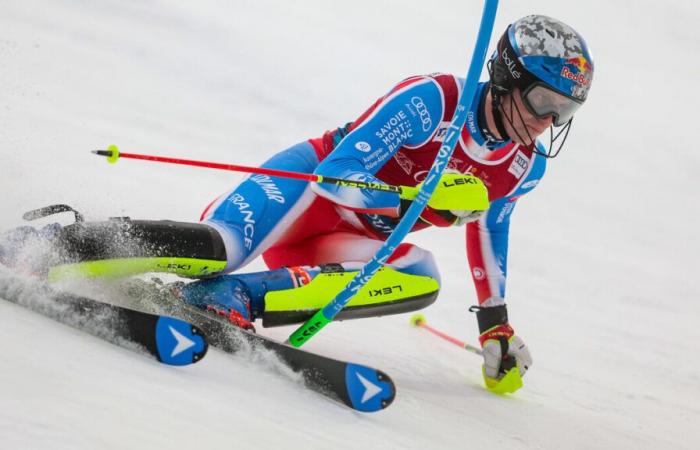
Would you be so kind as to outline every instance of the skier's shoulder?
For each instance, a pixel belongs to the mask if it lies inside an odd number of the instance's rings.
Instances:
[[[534,146],[538,151],[531,150],[527,152],[530,156],[529,158],[519,158],[517,154],[514,162],[524,169],[524,175],[520,180],[514,193],[513,194],[516,198],[526,194],[533,190],[539,184],[545,173],[547,163],[547,159],[543,154],[545,150],[544,145],[538,140],[536,140]]]
[[[456,76],[442,73],[432,73],[425,75],[416,75],[405,78],[393,86],[390,90],[378,104],[379,109],[392,116],[396,114],[402,114],[412,122],[415,121],[423,132],[432,132],[442,120],[449,120],[457,103],[461,89],[460,81]]]
[[[413,75],[402,80],[394,86],[389,95],[408,90],[413,90],[421,86],[426,86],[425,91],[430,86],[429,92],[441,98],[443,102],[449,97],[458,97],[464,83],[464,80],[454,75],[438,72],[421,75]]]

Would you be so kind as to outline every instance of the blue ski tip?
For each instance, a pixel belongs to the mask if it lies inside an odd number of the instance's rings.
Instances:
[[[393,383],[387,375],[380,371],[365,366],[348,363],[346,369],[346,378],[347,392],[354,409],[364,412],[375,412],[383,409],[390,405],[394,399],[395,395],[395,388]]]
[[[175,318],[161,316],[156,324],[156,344],[158,351],[158,357],[161,362],[171,365],[186,365],[194,363],[203,358],[206,353],[208,347],[204,336],[201,331],[189,323]]]

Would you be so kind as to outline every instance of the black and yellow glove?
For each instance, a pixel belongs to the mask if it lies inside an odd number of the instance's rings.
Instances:
[[[475,176],[456,173],[448,173],[442,175],[438,184],[426,207],[420,216],[421,220],[432,225],[442,227],[459,226],[478,219],[489,208],[488,192],[482,181]],[[421,188],[422,183],[410,190],[404,189],[402,196],[401,211],[405,212]]]

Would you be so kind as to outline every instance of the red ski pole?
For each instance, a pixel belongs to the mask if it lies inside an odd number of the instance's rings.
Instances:
[[[445,333],[434,328],[426,323],[425,317],[421,314],[416,314],[411,317],[410,323],[417,327],[422,328],[439,337],[451,343],[461,347],[468,351],[482,356],[482,350],[479,348],[464,342]]]
[[[418,189],[410,186],[398,186],[379,183],[356,181],[305,173],[257,167],[185,159],[150,155],[120,152],[115,145],[111,145],[105,150],[92,150],[94,154],[107,157],[108,162],[115,163],[121,158],[141,160],[224,170],[238,172],[259,174],[311,182],[333,184],[345,187],[350,187],[398,193],[402,199],[413,200],[417,194]]]
[[[367,182],[351,180],[313,174],[266,168],[177,158],[160,156],[120,152],[115,145],[111,145],[105,150],[92,150],[94,154],[106,157],[109,163],[115,163],[121,158],[141,160],[215,169],[238,172],[258,174],[318,183],[333,184],[338,186],[398,193],[401,199],[414,200],[420,190],[420,186],[400,186],[374,182]],[[444,177],[457,177],[453,181],[446,179],[442,181],[443,189],[435,193],[431,199],[431,206],[437,209],[482,211],[489,208],[488,191],[481,180],[471,175],[463,174],[449,174]]]

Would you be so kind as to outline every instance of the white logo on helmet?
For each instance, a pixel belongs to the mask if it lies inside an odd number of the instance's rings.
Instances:
[[[512,77],[518,80],[521,76],[520,72],[515,69],[515,61],[507,54],[506,49],[504,49],[501,55],[501,57],[504,63],[508,69]]]

